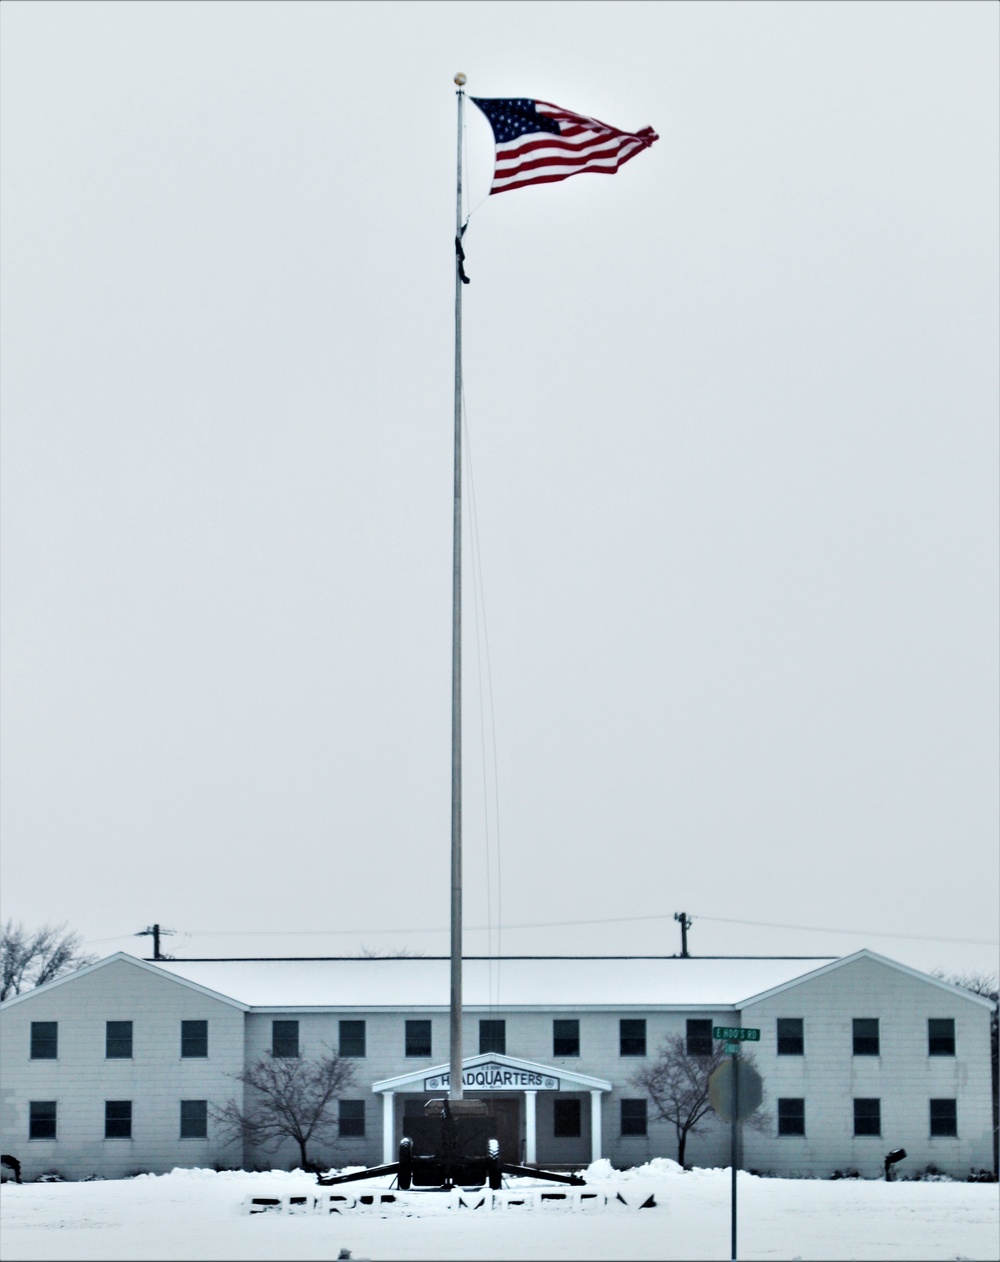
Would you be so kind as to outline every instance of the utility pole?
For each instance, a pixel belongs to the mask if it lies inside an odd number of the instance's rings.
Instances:
[[[692,926],[692,920],[683,912],[676,912],[673,918],[680,923],[681,929],[681,958],[690,958],[687,943],[687,930]]]
[[[171,957],[161,953],[160,946],[160,937],[171,935],[176,931],[169,929],[161,929],[160,924],[154,924],[141,931],[137,932],[134,936],[153,936],[153,957],[154,961],[170,959]]]

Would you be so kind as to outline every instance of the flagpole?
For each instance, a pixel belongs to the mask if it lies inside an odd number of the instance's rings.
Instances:
[[[461,646],[462,474],[461,466],[462,360],[462,132],[465,74],[459,73],[453,78],[457,86],[457,170],[456,193],[454,443],[452,655],[452,713],[451,874],[450,1011],[450,1058],[449,1099],[456,1101],[463,1099],[462,1067],[462,777]]]

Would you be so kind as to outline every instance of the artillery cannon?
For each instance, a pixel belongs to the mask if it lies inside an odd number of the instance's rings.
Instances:
[[[401,1191],[417,1188],[448,1191],[457,1186],[473,1188],[488,1186],[495,1191],[501,1189],[503,1174],[518,1175],[577,1186],[585,1186],[585,1180],[578,1174],[562,1174],[506,1162],[501,1159],[499,1140],[491,1134],[493,1123],[487,1104],[481,1100],[452,1100],[435,1098],[425,1103],[423,1116],[406,1118],[407,1134],[400,1141],[397,1161],[341,1175],[317,1175],[317,1183],[326,1186],[393,1174]]]

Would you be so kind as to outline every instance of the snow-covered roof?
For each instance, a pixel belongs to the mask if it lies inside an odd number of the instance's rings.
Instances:
[[[496,960],[466,959],[463,964],[463,1005],[467,1008],[487,1007],[604,1008],[725,1008],[802,976],[827,961],[817,960],[758,958],[727,959],[667,958],[545,958]],[[296,960],[163,961],[155,966],[175,976],[236,999],[252,1008],[448,1009],[450,961],[417,957]]]

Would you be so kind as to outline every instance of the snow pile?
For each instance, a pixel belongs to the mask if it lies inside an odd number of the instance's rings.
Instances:
[[[604,1158],[592,1163],[585,1171],[584,1176],[588,1183],[598,1183],[609,1179],[618,1172],[608,1159]]]
[[[617,1170],[608,1162],[596,1162],[585,1174],[591,1187],[607,1194],[620,1187],[628,1206],[612,1197],[605,1208],[571,1212],[541,1208],[448,1212],[445,1196],[432,1192],[410,1204],[354,1214],[313,1213],[313,1198],[325,1191],[303,1171],[248,1172],[177,1169],[168,1174],[98,1182],[2,1184],[3,1262],[253,1262],[258,1259],[327,1262],[345,1248],[357,1259],[452,1262],[488,1259],[498,1262],[578,1262],[582,1258],[620,1262],[729,1258],[730,1171],[722,1170],[681,1171],[675,1162],[660,1157],[630,1170]],[[744,1260],[784,1258],[815,1260],[996,1259],[1000,1225],[999,1185],[982,1183],[767,1179],[740,1173],[739,1256]],[[247,1214],[241,1210],[247,1197],[301,1197],[309,1212]],[[345,1185],[353,1191],[389,1187],[391,1180],[371,1180]],[[637,1208],[648,1190],[655,1195],[655,1208]]]

